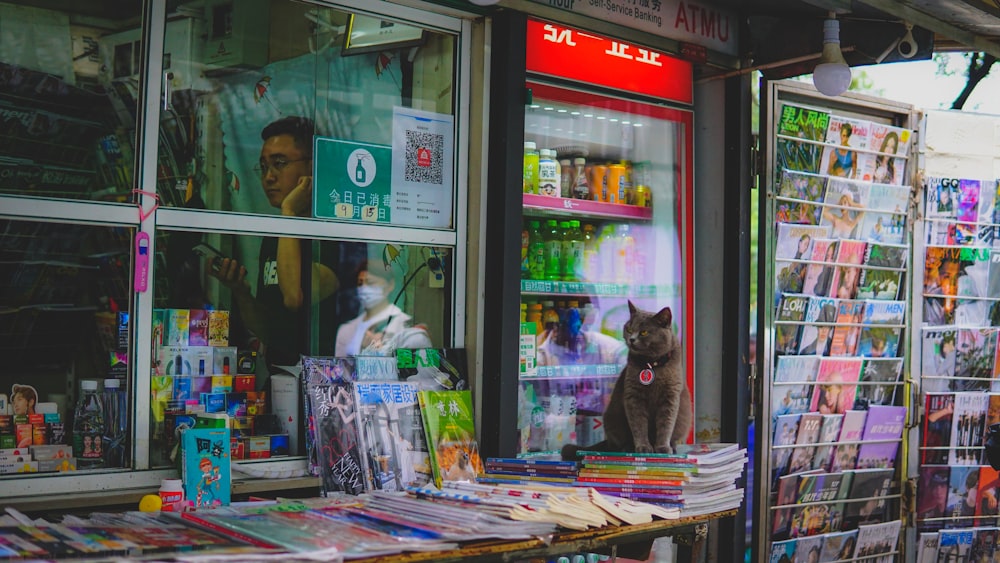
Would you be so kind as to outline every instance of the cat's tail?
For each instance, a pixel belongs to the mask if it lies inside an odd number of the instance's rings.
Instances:
[[[578,462],[582,460],[582,455],[579,454],[580,451],[606,451],[608,447],[606,440],[589,446],[582,446],[575,444],[567,444],[562,447],[561,452],[561,458],[565,461],[574,461]]]

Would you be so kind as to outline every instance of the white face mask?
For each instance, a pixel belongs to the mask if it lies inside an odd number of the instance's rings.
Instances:
[[[358,297],[364,309],[370,309],[383,300],[384,296],[383,290],[378,287],[371,285],[362,285],[357,288]]]

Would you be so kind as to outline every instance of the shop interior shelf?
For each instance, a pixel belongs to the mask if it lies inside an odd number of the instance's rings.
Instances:
[[[598,377],[605,376],[617,376],[621,370],[621,365],[612,363],[610,364],[583,364],[579,365],[575,364],[544,366],[537,367],[535,375],[531,376],[521,376],[521,380],[537,379],[560,378]]]
[[[608,296],[633,297],[655,296],[663,294],[665,290],[655,285],[626,284],[614,283],[533,280],[521,280],[521,294],[551,295]]]
[[[652,208],[587,200],[539,195],[535,194],[523,194],[523,205],[526,214],[550,216],[595,217],[640,220],[648,221],[652,219]]]

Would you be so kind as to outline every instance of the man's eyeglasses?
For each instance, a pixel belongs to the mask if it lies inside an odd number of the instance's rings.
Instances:
[[[262,177],[267,175],[272,169],[276,176],[281,173],[290,163],[312,160],[310,158],[290,159],[285,159],[279,158],[272,161],[261,159],[258,164],[254,167],[254,171]]]

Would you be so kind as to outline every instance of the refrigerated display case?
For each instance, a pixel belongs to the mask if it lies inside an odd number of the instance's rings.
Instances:
[[[498,303],[503,315],[518,315],[520,334],[517,370],[517,428],[513,453],[523,457],[556,457],[564,443],[589,445],[603,440],[602,415],[627,355],[621,329],[630,316],[628,303],[653,312],[670,306],[683,351],[683,362],[689,388],[693,390],[693,359],[691,196],[691,65],[653,50],[552,23],[530,19],[526,21],[525,99],[523,125],[524,164],[520,189],[521,257],[518,299]],[[515,373],[501,373],[501,378],[514,377]]]

